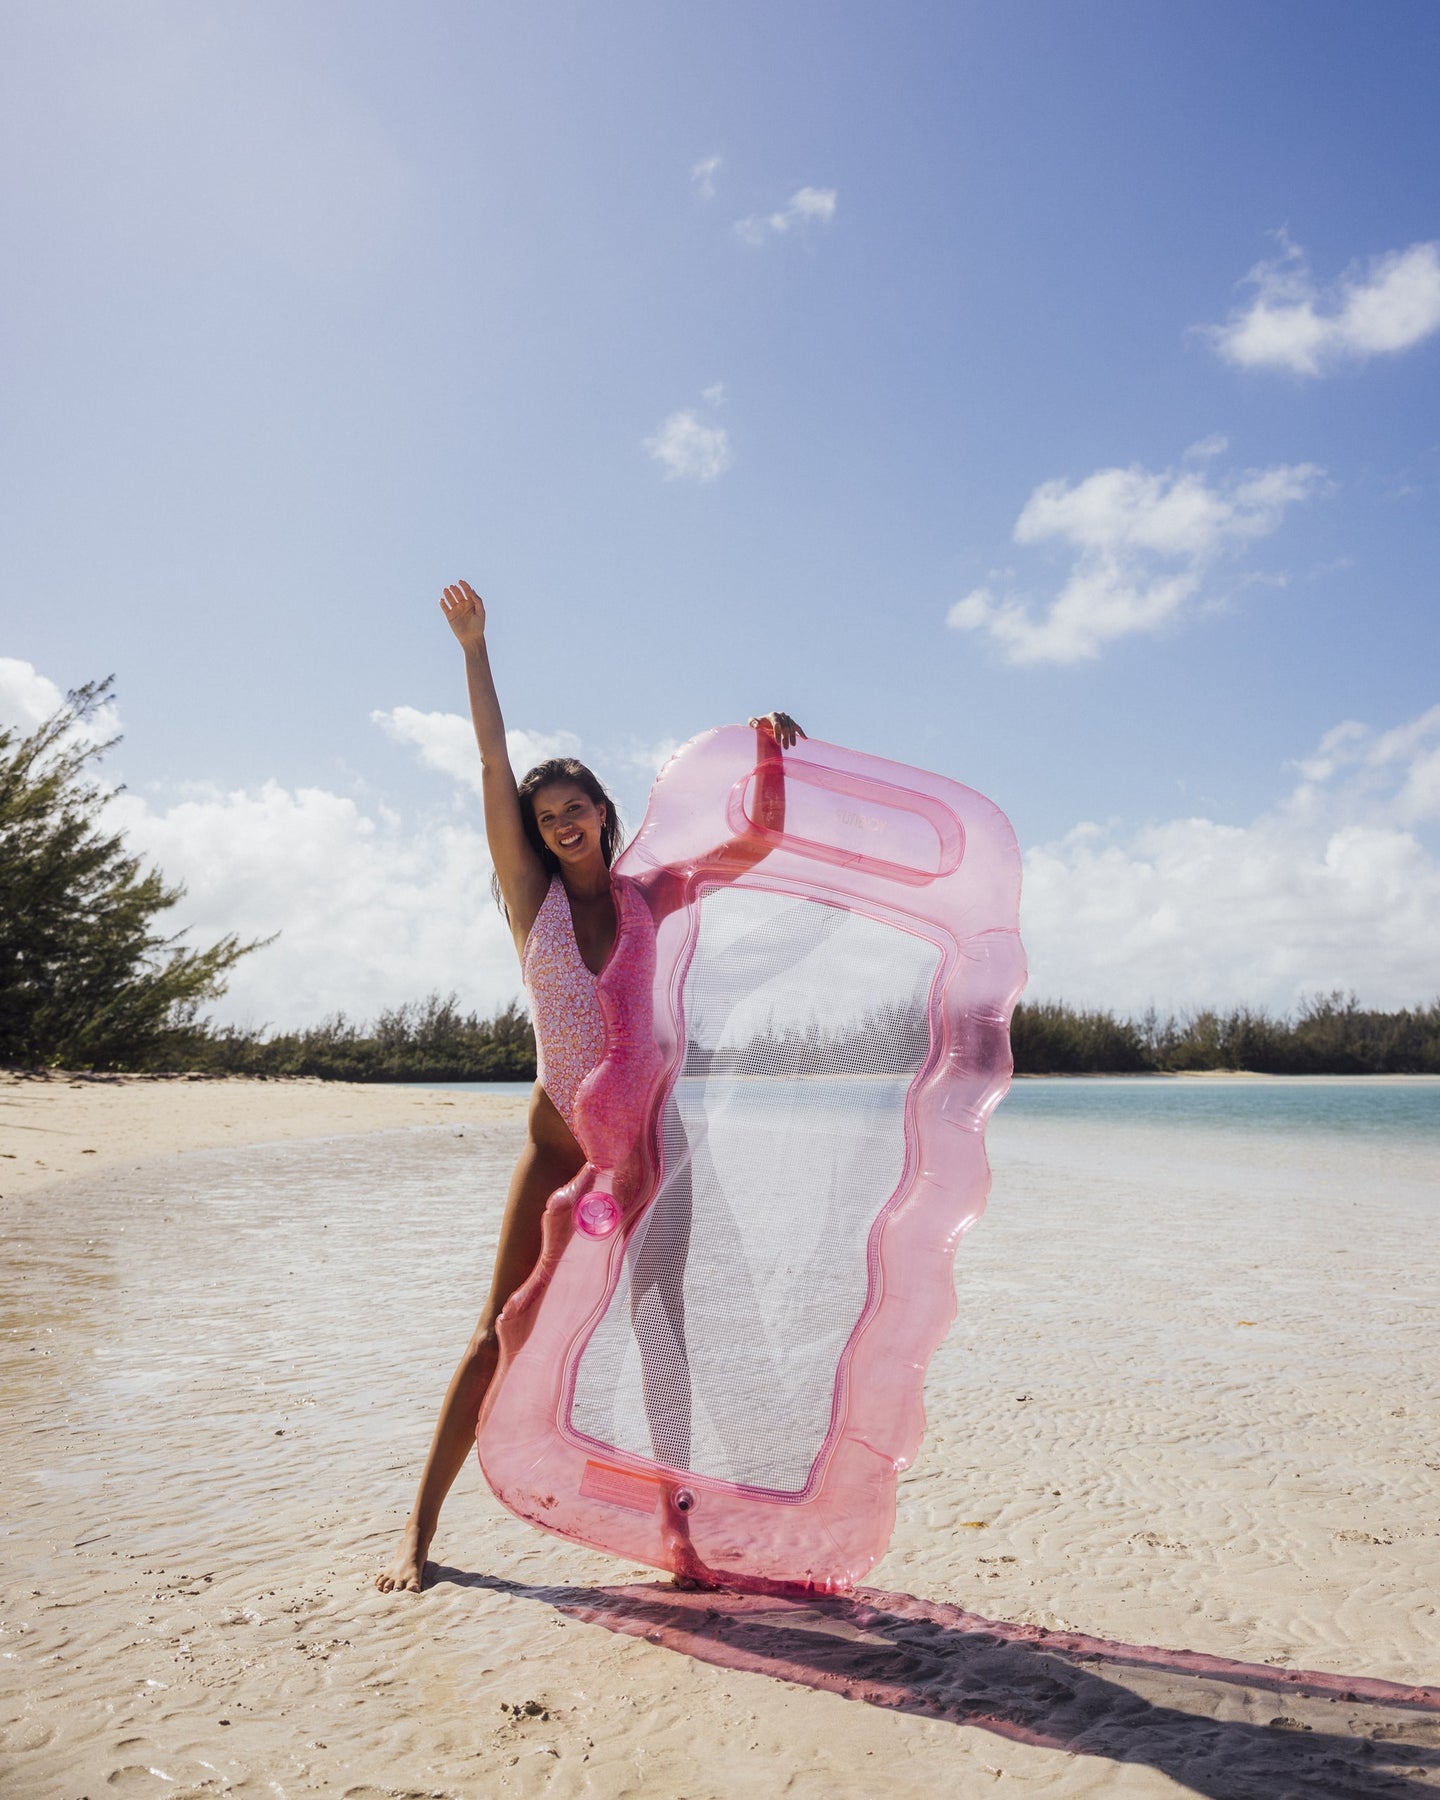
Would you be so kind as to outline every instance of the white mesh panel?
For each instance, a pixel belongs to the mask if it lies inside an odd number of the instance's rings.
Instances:
[[[617,1291],[581,1358],[571,1410],[571,1425],[586,1435],[678,1469],[786,1493],[802,1489],[830,1426],[838,1359],[867,1299],[866,1245],[872,1222],[898,1186],[905,1163],[903,1116],[906,1091],[928,1054],[927,1000],[940,952],[926,940],[832,905],[725,886],[703,895],[699,939],[683,991],[687,1047],[684,1070],[663,1117],[665,1168],[661,1189],[632,1240]]]

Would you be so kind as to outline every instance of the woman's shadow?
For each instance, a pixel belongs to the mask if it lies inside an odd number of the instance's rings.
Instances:
[[[767,1597],[711,1591],[685,1592],[650,1584],[600,1588],[534,1586],[432,1565],[429,1578],[543,1603],[571,1617],[730,1669],[747,1670],[927,1718],[976,1727],[1019,1742],[1156,1768],[1183,1788],[1215,1800],[1276,1800],[1315,1795],[1347,1800],[1440,1790],[1440,1690],[1235,1662],[1002,1623],[911,1596],[863,1589],[844,1597]]]

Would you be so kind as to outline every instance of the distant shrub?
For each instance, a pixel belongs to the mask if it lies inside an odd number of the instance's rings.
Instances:
[[[1019,1004],[1011,1023],[1011,1046],[1017,1075],[1168,1074],[1236,1069],[1278,1075],[1440,1073],[1440,1004],[1391,1012],[1361,1009],[1352,996],[1334,993],[1305,1001],[1294,1018],[1243,1007],[1224,1012],[1208,1009],[1162,1018],[1151,1012],[1134,1019],[1048,1001]],[[307,1029],[272,1034],[187,1019],[141,1041],[130,1055],[112,1045],[108,1068],[279,1078],[302,1076],[361,1082],[532,1081],[536,1072],[535,1040],[528,1015],[514,1000],[491,1017],[461,1013],[455,995],[436,994],[383,1011],[371,1024],[338,1013]],[[791,1069],[808,1074],[850,1071],[858,1052],[876,1068],[902,1074],[917,1067],[927,1052],[923,1017],[887,1006],[848,1030],[812,1035],[776,1030],[750,1045],[742,1059],[730,1052],[710,1058],[717,1073],[744,1067]]]
[[[1078,1010],[1054,1001],[1018,1005],[1011,1026],[1011,1046],[1017,1072],[1059,1074],[1108,1073],[1137,1073],[1152,1070],[1155,1065],[1143,1028],[1129,1020],[1117,1019],[1107,1012]]]
[[[1224,1012],[1207,1009],[1161,1019],[1152,1012],[1135,1021],[1052,1002],[1022,1004],[1016,1007],[1011,1036],[1017,1074],[1160,1073],[1237,1070],[1280,1075],[1440,1073],[1440,1000],[1427,1007],[1389,1012],[1360,1009],[1354,997],[1337,992],[1307,1000],[1293,1018],[1243,1006]]]
[[[490,1018],[460,1012],[455,995],[431,996],[384,1011],[373,1024],[356,1023],[340,1012],[305,1030],[274,1034],[197,1023],[170,1042],[166,1067],[177,1071],[279,1077],[305,1076],[362,1082],[534,1080],[536,1064],[533,1032],[526,1014],[514,1000]]]

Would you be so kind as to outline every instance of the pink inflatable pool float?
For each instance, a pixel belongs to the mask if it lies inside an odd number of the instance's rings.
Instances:
[[[577,1133],[589,1162],[547,1205],[541,1263],[499,1320],[501,1364],[478,1425],[479,1460],[496,1495],[519,1516],[564,1536],[693,1579],[744,1588],[847,1589],[883,1555],[893,1528],[896,1480],[922,1441],[924,1369],[955,1315],[952,1263],[959,1237],[981,1215],[989,1185],[983,1126],[1010,1082],[1009,1018],[1026,973],[1018,931],[1020,860],[1011,826],[992,803],[957,782],[807,739],[782,754],[764,734],[729,726],[692,741],[661,772],[642,828],[614,867],[619,935],[599,984],[608,1050],[576,1097]]]

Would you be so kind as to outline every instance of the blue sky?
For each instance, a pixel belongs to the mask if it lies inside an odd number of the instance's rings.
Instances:
[[[506,718],[533,743],[574,740],[637,817],[657,756],[704,727],[781,704],[817,735],[966,779],[1005,806],[1025,847],[1035,992],[1124,1007],[1246,998],[1279,1006],[1333,985],[1391,1005],[1440,992],[1440,727],[1435,584],[1440,555],[1440,143],[1433,102],[1440,13],[1425,0],[1366,9],[1334,4],[556,5],[10,6],[0,27],[5,392],[0,439],[0,704],[23,721],[67,685],[114,671],[125,741],[108,761],[126,828],[190,890],[183,916],[198,928],[283,932],[235,981],[231,1015],[281,1021],[452,987],[484,1006],[516,989],[511,953],[487,906],[459,664],[434,604],[441,584],[466,573],[488,597]]]

